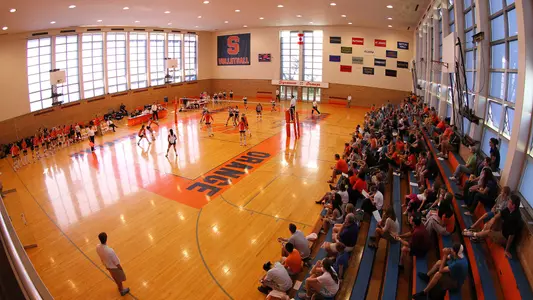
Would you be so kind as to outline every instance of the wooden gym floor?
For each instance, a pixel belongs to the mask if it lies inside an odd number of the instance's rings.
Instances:
[[[298,109],[302,126],[302,137],[298,140],[285,138],[284,112],[270,112],[270,103],[264,103],[263,121],[256,121],[255,104],[251,103],[247,113],[253,136],[246,147],[240,146],[238,132],[232,127],[223,126],[228,115],[226,109],[214,114],[214,137],[209,138],[205,129],[199,124],[200,112],[178,113],[176,123],[172,110],[157,130],[157,139],[149,147],[145,140],[138,147],[136,135],[139,127],[129,128],[119,122],[117,132],[96,138],[97,149],[93,155],[87,151],[88,141],[65,148],[50,157],[24,167],[15,173],[11,167],[12,161],[5,159],[0,162],[0,171],[5,190],[12,190],[4,199],[24,245],[37,244],[37,248],[27,249],[31,260],[55,299],[120,299],[116,287],[95,252],[99,231],[108,232],[108,244],[117,252],[128,278],[124,285],[131,288],[131,294],[124,298],[145,299],[265,299],[257,290],[258,281],[263,274],[262,263],[280,259],[280,247],[275,238],[289,236],[288,223],[294,223],[307,234],[318,219],[321,208],[313,202],[329,189],[326,183],[335,154],[341,152],[356,124],[361,123],[367,109],[359,107],[346,108],[339,105],[318,105],[323,115],[312,119],[310,103],[298,103]],[[169,159],[165,158],[167,132],[171,127],[178,131],[178,158],[171,151]]]

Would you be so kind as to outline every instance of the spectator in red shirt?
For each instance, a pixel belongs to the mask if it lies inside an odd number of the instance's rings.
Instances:
[[[399,269],[403,271],[403,267],[405,259],[408,255],[411,256],[424,257],[430,248],[431,242],[429,235],[426,229],[422,224],[421,215],[417,213],[410,218],[410,222],[413,227],[413,230],[404,234],[400,235],[396,238],[402,245]],[[404,238],[410,238],[410,242],[405,241]]]
[[[432,138],[434,133],[440,134],[443,133],[446,128],[447,123],[446,123],[444,119],[440,119],[439,117],[439,121],[440,120],[436,126],[431,126],[430,131],[429,129],[430,137],[431,138]]]
[[[440,151],[437,156],[440,156],[446,159],[448,158],[448,153],[451,149],[450,145],[450,141],[454,133],[457,129],[456,126],[447,126],[443,133],[439,138],[440,143],[437,146]]]
[[[336,165],[331,167],[332,171],[332,175],[330,181],[329,179],[328,183],[334,183],[335,180],[337,175],[341,175],[343,173],[348,173],[348,165],[345,160],[341,159],[339,154],[335,154],[335,160],[337,161]]]

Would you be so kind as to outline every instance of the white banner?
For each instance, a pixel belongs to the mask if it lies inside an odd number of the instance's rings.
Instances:
[[[375,50],[372,48],[366,48],[364,51],[364,55],[373,56],[375,55]]]
[[[325,88],[329,88],[329,83],[323,82],[314,82],[306,81],[286,80],[272,80],[272,85],[294,86],[310,87]]]

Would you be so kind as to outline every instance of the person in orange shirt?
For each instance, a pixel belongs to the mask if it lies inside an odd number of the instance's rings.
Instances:
[[[246,132],[249,136],[251,139],[252,135],[251,131],[249,127],[249,123],[247,117],[245,113],[243,113],[242,116],[244,119],[245,124]]]
[[[326,182],[330,183],[334,183],[335,180],[337,175],[341,175],[343,173],[348,173],[348,165],[345,160],[341,159],[340,155],[339,154],[335,154],[336,165],[331,167],[332,171],[331,179],[328,181]]]
[[[28,146],[25,139],[22,139],[21,142],[21,147],[23,155],[22,160],[21,158],[22,165],[25,165],[29,163],[28,160]]]
[[[13,162],[13,167],[15,171],[19,168],[20,168],[20,149],[15,141],[12,146],[10,151],[12,156]]]
[[[294,249],[294,245],[289,242],[285,244],[285,250],[290,254],[286,257],[282,258],[282,262],[283,266],[288,270],[289,275],[294,275],[299,274],[302,270],[302,260],[299,251]]]
[[[239,129],[240,141],[240,145],[242,146],[246,146],[246,125],[244,117],[241,117],[241,118],[238,124],[237,125],[238,131]]]
[[[33,159],[35,163],[35,159],[39,160],[40,158],[40,147],[42,143],[42,139],[36,134],[35,135],[33,138]]]
[[[448,153],[451,149],[450,148],[450,140],[456,129],[456,126],[447,126],[443,133],[439,138],[440,143],[436,146],[440,151],[437,155],[446,159],[448,158]]]
[[[214,119],[211,114],[209,110],[207,110],[204,116],[205,120],[205,124],[207,128],[208,134],[209,138],[210,137],[214,136],[212,129],[212,123],[214,120]]]

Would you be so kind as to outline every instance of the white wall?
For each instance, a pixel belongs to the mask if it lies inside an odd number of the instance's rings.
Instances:
[[[412,81],[410,69],[397,69],[396,64],[397,60],[410,62],[413,58],[414,52],[413,33],[408,31],[384,30],[350,27],[313,27],[287,27],[248,29],[224,32],[216,32],[213,36],[213,44],[212,55],[213,67],[212,74],[214,79],[280,79],[280,53],[279,30],[324,30],[323,77],[323,82],[365,86],[408,91],[412,90]],[[251,66],[216,66],[217,45],[216,40],[218,35],[229,35],[239,33],[251,33]],[[374,66],[373,56],[365,56],[364,66],[375,67],[375,76],[362,75],[362,65],[352,65],[352,56],[363,56],[364,48],[371,48],[375,50],[375,58],[387,59],[387,67],[380,67]],[[259,53],[272,53],[272,63],[259,63],[257,58]],[[364,38],[365,46],[351,45],[352,37]],[[340,36],[343,44],[329,44],[329,36]],[[386,58],[385,54],[386,50],[398,51],[398,59]],[[387,41],[387,47],[374,47],[374,39],[382,39]],[[398,50],[397,41],[409,42],[409,50]],[[353,47],[353,54],[340,54],[340,46]],[[385,68],[398,71],[398,77],[386,77]],[[352,73],[340,72],[340,64],[352,66]],[[329,62],[329,55],[341,55],[341,63],[335,62]]]

